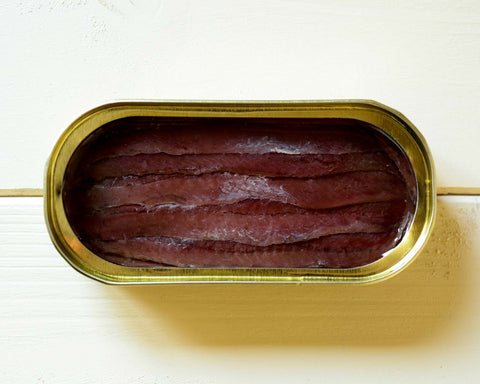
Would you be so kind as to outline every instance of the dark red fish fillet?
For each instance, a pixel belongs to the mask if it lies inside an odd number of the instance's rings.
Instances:
[[[407,156],[389,142],[387,140],[385,137],[378,136],[377,139],[380,144],[382,148],[396,166],[406,183],[406,185],[411,201],[416,201],[417,197],[417,186],[415,174],[410,164]]]
[[[264,176],[301,178],[314,177],[357,171],[380,171],[397,172],[395,166],[383,152],[373,152],[371,153],[351,153],[336,155],[327,154],[321,155],[291,155],[279,153],[257,154],[208,154],[186,155],[171,155],[163,153],[153,154],[142,154],[131,156],[122,156],[103,159],[83,168],[84,177],[91,177],[97,180],[130,175],[135,176],[141,176],[155,174],[167,175],[172,174],[197,175],[218,172],[227,172],[235,174]]]
[[[96,254],[100,256],[104,259],[112,263],[120,265],[129,267],[142,268],[149,268],[168,267],[172,267],[172,266],[164,264],[134,258],[122,256],[110,253],[102,253],[101,251],[95,250]]]
[[[133,204],[149,208],[168,203],[186,206],[195,206],[229,204],[249,199],[270,200],[313,209],[323,209],[369,202],[384,201],[405,198],[405,184],[398,176],[389,173],[373,171],[341,174],[311,179],[281,178],[269,178],[225,173],[196,176],[162,176],[128,177],[117,179],[110,179],[95,185],[85,193],[85,208],[90,209],[97,209]]]
[[[104,255],[115,255],[116,259],[109,258],[114,262],[129,266],[143,266],[147,263],[155,263],[160,266],[210,268],[220,265],[226,268],[271,268],[314,267],[337,268],[354,267],[371,263],[381,258],[384,252],[394,247],[400,235],[397,230],[384,233],[360,233],[333,235],[313,240],[290,244],[281,244],[262,247],[224,241],[185,240],[173,238],[155,237],[143,237],[130,239],[109,241],[93,240],[87,243],[92,249]]]
[[[132,117],[113,121],[88,137],[75,152],[67,167],[63,188],[65,211],[74,232],[93,252],[115,263],[135,267],[258,267],[291,268],[300,267],[347,268],[370,264],[399,242],[414,215],[417,196],[416,180],[409,160],[399,147],[370,124],[351,119],[247,118]]]
[[[308,210],[283,204],[266,201],[248,201],[226,206],[216,206],[189,208],[183,208],[176,206],[162,206],[150,211],[132,208],[109,209],[90,216],[78,216],[78,222],[75,223],[84,237],[108,240],[116,240],[144,236],[178,237],[182,239],[232,241],[247,244],[262,246],[303,241],[334,234],[363,232],[368,233],[384,232],[400,221],[405,213],[406,205],[404,200],[390,202],[363,204],[329,210]]]
[[[221,121],[200,121],[192,126],[177,126],[173,124],[158,124],[153,128],[145,128],[137,123],[139,129],[131,128],[117,135],[108,138],[108,146],[104,145],[96,150],[92,158],[93,161],[108,157],[127,156],[142,154],[165,153],[173,155],[225,153],[248,154],[280,153],[291,154],[338,154],[375,151],[380,149],[378,144],[371,135],[366,135],[364,127],[359,123],[352,127],[347,125],[343,127],[338,123],[305,122],[301,123],[291,120],[290,125],[291,129],[287,130],[269,125],[264,121],[256,120],[251,120],[248,125],[241,121],[232,119]]]

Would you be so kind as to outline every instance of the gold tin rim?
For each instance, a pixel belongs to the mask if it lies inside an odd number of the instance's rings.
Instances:
[[[397,111],[378,102],[369,100],[273,101],[145,101],[134,100],[108,103],[88,111],[75,120],[62,134],[53,149],[45,170],[45,193],[44,208],[47,227],[54,245],[67,262],[80,272],[101,282],[116,284],[181,283],[192,282],[223,283],[246,282],[288,282],[369,283],[392,277],[411,263],[425,245],[434,224],[436,207],[435,174],[432,156],[424,137],[408,119]],[[231,117],[334,118],[350,118],[365,121],[379,128],[400,145],[409,157],[415,172],[418,188],[417,210],[410,228],[400,243],[377,262],[359,268],[343,269],[332,269],[216,268],[162,268],[157,269],[125,267],[107,262],[91,252],[78,240],[68,222],[63,205],[62,188],[65,169],[73,152],[80,142],[96,129],[111,121],[132,116],[160,117],[164,116],[191,117]]]

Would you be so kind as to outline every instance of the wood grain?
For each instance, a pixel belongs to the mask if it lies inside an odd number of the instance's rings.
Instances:
[[[211,285],[107,286],[84,277],[67,265],[51,245],[43,223],[42,198],[0,198],[0,382],[29,382],[48,383],[101,381],[105,383],[233,383],[274,381],[280,383],[325,381],[330,382],[380,381],[387,377],[393,383],[413,382],[417,378],[423,382],[473,382],[480,377],[480,368],[477,363],[480,349],[480,245],[480,197],[447,196],[438,198],[438,215],[434,232],[425,249],[405,271],[386,282],[365,286],[303,285]],[[27,361],[29,369],[19,369]]]

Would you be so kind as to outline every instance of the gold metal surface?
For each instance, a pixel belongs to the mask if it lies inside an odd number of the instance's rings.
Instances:
[[[185,282],[318,282],[341,283],[368,283],[391,277],[409,264],[424,246],[434,224],[436,200],[433,161],[427,145],[421,133],[399,112],[374,101],[347,100],[341,101],[238,102],[149,102],[145,101],[119,102],[101,106],[86,113],[73,122],[61,136],[54,148],[46,167],[44,208],[47,226],[54,245],[66,260],[80,272],[102,282],[119,284]],[[415,172],[418,186],[418,199],[416,213],[410,228],[400,243],[380,260],[363,267],[348,269],[284,269],[170,268],[133,268],[112,264],[98,257],[86,248],[75,235],[67,220],[62,200],[62,186],[66,167],[75,149],[88,135],[108,122],[131,116],[160,117],[164,116],[193,117],[296,118],[345,118],[361,120],[377,127],[396,141],[403,149],[410,159]]]

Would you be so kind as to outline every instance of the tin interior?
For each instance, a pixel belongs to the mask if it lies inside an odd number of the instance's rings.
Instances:
[[[197,281],[202,282],[246,282],[250,281],[279,282],[370,282],[392,276],[412,261],[425,242],[433,224],[435,202],[433,166],[429,152],[424,140],[412,124],[397,112],[374,102],[348,102],[237,103],[218,103],[198,102],[192,103],[170,102],[127,102],[105,105],[87,113],[75,121],[64,133],[53,150],[46,172],[45,212],[49,231],[56,247],[69,263],[81,272],[101,281],[115,283],[149,283]],[[108,262],[91,253],[77,238],[68,222],[63,204],[62,185],[67,165],[75,150],[88,136],[107,123],[124,118],[137,116],[154,117],[212,117],[263,118],[344,118],[361,120],[377,127],[401,147],[411,161],[417,180],[418,195],[416,212],[410,228],[398,245],[379,261],[360,268],[344,269],[281,269],[169,268],[159,269],[122,267]]]

